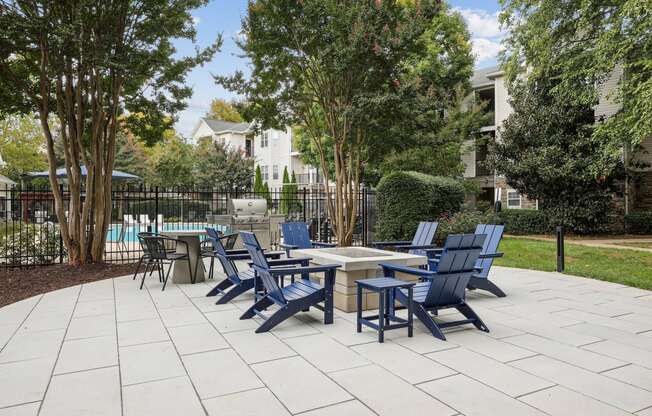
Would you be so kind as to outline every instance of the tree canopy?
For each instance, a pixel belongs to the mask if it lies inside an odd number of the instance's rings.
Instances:
[[[8,116],[0,121],[0,154],[5,164],[0,167],[0,172],[13,180],[18,182],[26,173],[34,171],[44,171],[47,167],[47,162],[46,157],[43,151],[44,140],[39,121],[32,116]]]
[[[300,126],[310,139],[318,157],[324,178],[325,190],[329,195],[327,205],[339,245],[350,245],[357,218],[357,204],[353,203],[365,164],[381,159],[388,151],[401,151],[410,147],[409,143],[433,141],[432,131],[437,131],[446,108],[457,98],[453,86],[471,75],[472,61],[469,51],[468,35],[460,18],[449,13],[440,1],[399,1],[307,0],[299,2],[282,0],[258,0],[249,2],[248,13],[243,22],[243,40],[238,44],[252,63],[252,74],[247,81],[241,71],[230,77],[217,77],[217,81],[226,87],[244,95],[248,103],[248,111],[263,127]],[[333,193],[327,185],[330,180],[336,184]],[[329,168],[328,157],[333,156],[333,170]]]
[[[490,143],[487,161],[491,168],[505,175],[509,185],[530,198],[539,200],[539,208],[551,215],[558,224],[568,226],[571,231],[586,233],[604,230],[608,222],[607,218],[610,208],[610,203],[617,179],[622,178],[623,168],[620,157],[610,152],[609,145],[593,136],[593,112],[591,107],[573,102],[559,103],[551,94],[553,82],[534,84],[519,82],[513,87],[511,103],[514,111],[504,122],[500,132],[500,140]],[[619,168],[595,175],[594,167],[597,159],[602,159],[602,164]]]
[[[252,184],[254,163],[254,159],[245,155],[243,151],[229,148],[222,144],[216,142],[211,139],[201,139],[194,150],[194,172],[193,176],[197,185],[204,187],[213,187],[226,190],[241,190],[250,188]]]
[[[192,89],[183,83],[189,71],[212,57],[220,45],[220,38],[207,48],[198,48],[193,56],[178,57],[173,44],[173,39],[187,39],[194,42],[196,33],[191,11],[206,4],[206,0],[129,0],[107,1],[81,0],[74,3],[48,0],[25,1],[1,0],[0,8],[0,113],[31,112],[38,113],[46,143],[50,181],[61,235],[71,264],[102,260],[111,213],[111,172],[114,168],[116,135],[123,116],[133,123],[132,130],[147,142],[156,142],[174,120],[174,114],[184,108]],[[57,162],[54,147],[57,133],[63,146],[69,191],[68,207],[64,203],[56,174]],[[86,177],[81,177],[81,164],[89,169]],[[53,118],[58,130],[54,131]]]
[[[592,134],[603,141],[611,143],[613,153],[617,153],[621,144],[637,144],[652,133],[652,8],[649,0],[592,0],[588,1],[540,0],[501,0],[503,11],[500,18],[508,32],[505,43],[504,61],[509,79],[514,83],[519,73],[527,69],[527,81],[537,83],[553,77],[556,81],[550,92],[560,103],[571,102],[591,107],[597,103],[600,96],[599,86],[615,74],[619,79],[618,85],[609,98],[621,103],[621,108],[616,115],[601,122]]]
[[[222,99],[214,99],[211,103],[209,112],[207,112],[206,117],[213,119],[234,122],[243,122],[244,120],[238,110],[233,104],[226,101]]]

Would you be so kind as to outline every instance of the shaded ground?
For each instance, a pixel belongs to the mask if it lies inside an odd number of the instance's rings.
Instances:
[[[0,307],[40,294],[71,286],[129,274],[135,272],[135,264],[122,264],[99,263],[80,266],[72,266],[65,264],[24,268],[0,269]]]
[[[629,247],[618,248],[599,246],[590,246],[567,241],[565,252],[566,256],[565,273],[573,275],[588,277],[645,289],[652,289],[652,252],[633,250]],[[505,253],[504,257],[497,260],[496,265],[546,271],[554,271],[556,267],[556,243],[552,241],[546,241],[523,238],[505,237],[501,243],[500,250]]]

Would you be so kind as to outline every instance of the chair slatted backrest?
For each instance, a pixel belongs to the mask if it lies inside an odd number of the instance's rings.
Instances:
[[[431,279],[429,279],[431,283],[428,292],[424,301],[425,306],[443,306],[456,304],[463,300],[465,296],[465,289],[471,277],[475,272],[474,268],[482,249],[486,236],[484,235],[469,234],[467,235],[452,235],[447,238],[446,245],[449,245],[449,238],[452,244],[457,244],[456,248],[451,250],[447,250],[442,253],[437,269],[437,275]]]
[[[213,251],[216,255],[218,259],[223,267],[225,273],[228,278],[235,279],[239,280],[238,273],[237,269],[233,261],[227,257],[228,253],[222,243],[221,240],[220,232],[213,228],[209,228],[205,228],[207,235],[207,240],[211,243]]]
[[[308,249],[312,248],[312,244],[307,224],[302,222],[286,222],[281,224],[281,227],[283,236],[283,240],[285,244],[296,246],[300,249]]]
[[[504,231],[504,225],[486,224],[478,224],[476,227],[475,234],[483,234],[487,236],[485,240],[481,254],[496,254]],[[485,258],[483,259],[478,259],[476,263],[476,268],[482,269],[482,271],[475,274],[476,277],[486,278],[493,262],[495,258]]]
[[[269,298],[280,305],[285,305],[287,302],[283,294],[281,289],[278,285],[275,278],[268,272],[270,268],[265,257],[262,249],[254,233],[245,231],[240,231],[240,236],[246,249],[250,254],[254,269],[261,280]]]
[[[165,242],[167,240],[158,236],[144,236],[144,240],[150,255],[152,259],[161,260],[167,260],[168,256],[167,257],[168,253]]]
[[[422,221],[419,224],[412,241],[412,245],[422,246],[432,244],[434,238],[438,227],[438,222],[426,222]],[[414,249],[407,251],[411,254],[420,255],[426,255],[426,252],[422,249]]]

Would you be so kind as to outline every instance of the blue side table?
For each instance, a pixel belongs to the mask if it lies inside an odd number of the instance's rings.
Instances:
[[[415,283],[387,277],[357,280],[357,332],[360,333],[363,325],[370,327],[378,331],[378,342],[384,343],[384,331],[408,327],[408,337],[413,337],[413,317],[412,310],[413,288]],[[362,316],[362,290],[364,289],[379,294],[379,315]],[[407,289],[408,295],[408,302],[407,309],[408,315],[407,320],[396,316],[394,313],[394,307],[395,291],[398,289]],[[371,322],[377,320],[378,324]]]

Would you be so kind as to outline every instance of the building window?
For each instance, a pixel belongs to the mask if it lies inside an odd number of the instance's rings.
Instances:
[[[268,181],[269,178],[268,167],[269,166],[261,165],[261,169],[262,177],[263,181]]]
[[[269,132],[266,131],[262,133],[261,138],[261,148],[264,148],[268,146],[269,138]]]
[[[279,178],[279,169],[278,165],[273,165],[273,170],[272,175],[273,180],[278,180]]]
[[[514,190],[508,190],[507,193],[507,208],[514,209],[520,209],[522,206],[522,200],[521,196],[519,192]]]

